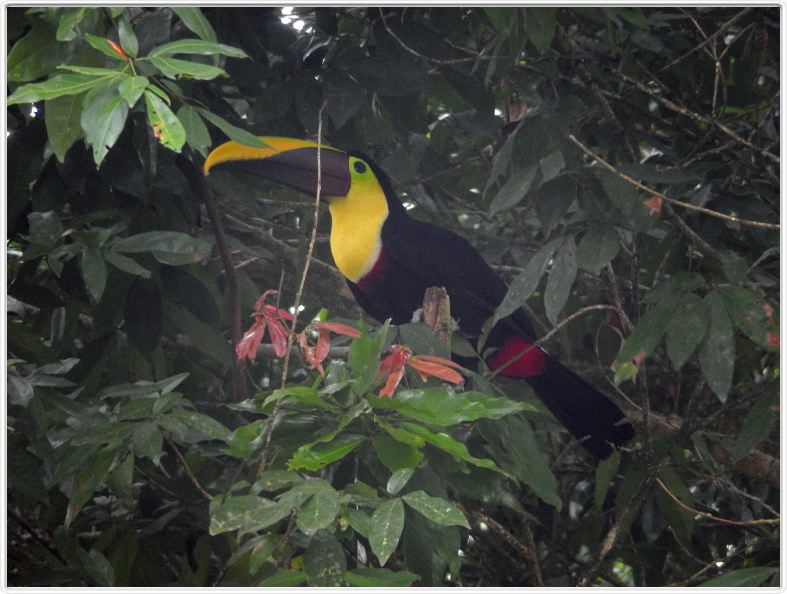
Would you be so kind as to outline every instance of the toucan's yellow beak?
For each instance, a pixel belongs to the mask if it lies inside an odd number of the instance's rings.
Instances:
[[[314,197],[317,187],[318,153],[319,151],[321,194],[325,196],[344,196],[349,192],[351,179],[349,169],[349,157],[347,153],[326,145],[319,145],[311,141],[282,137],[264,137],[259,138],[268,148],[259,148],[243,145],[234,141],[227,142],[214,149],[208,156],[204,164],[204,172],[207,176],[212,169],[219,167],[263,177],[282,184]]]

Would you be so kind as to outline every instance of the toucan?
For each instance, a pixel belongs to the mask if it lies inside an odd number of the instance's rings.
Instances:
[[[346,151],[304,140],[265,136],[259,138],[268,148],[257,148],[230,141],[215,148],[204,161],[204,173],[221,168],[263,177],[311,196],[316,196],[319,164],[320,196],[327,202],[331,217],[330,246],[335,263],[361,307],[379,322],[389,319],[395,324],[411,322],[414,311],[420,309],[427,287],[445,287],[449,296],[451,316],[459,326],[457,331],[477,345],[485,321],[490,318],[507,293],[507,286],[466,239],[439,226],[412,218],[394,192],[389,177],[376,163],[362,153]],[[634,436],[633,428],[617,405],[539,346],[532,346],[537,336],[524,310],[519,309],[507,317],[498,321],[488,334],[482,355],[488,367],[505,377],[525,379],[549,410],[590,453],[604,459]]]

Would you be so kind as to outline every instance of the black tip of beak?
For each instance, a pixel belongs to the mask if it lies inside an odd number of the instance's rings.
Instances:
[[[300,148],[282,152],[266,158],[229,161],[216,165],[231,171],[236,171],[266,178],[308,195],[315,196],[317,191],[318,171],[317,148]],[[349,169],[349,158],[347,154],[339,150],[323,148],[320,152],[320,196],[344,196],[349,192],[351,180]]]

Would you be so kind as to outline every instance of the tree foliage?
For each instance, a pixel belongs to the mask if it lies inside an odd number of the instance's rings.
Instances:
[[[779,16],[776,8],[208,8],[8,8],[7,334],[9,582],[14,585],[188,586],[625,585],[778,585],[779,167]],[[571,441],[525,386],[469,372],[462,390],[421,374],[449,351],[426,324],[374,327],[365,322],[329,258],[327,215],[319,217],[317,244],[297,319],[309,356],[285,365],[262,349],[255,364],[240,367],[232,344],[233,304],[248,318],[264,289],[280,288],[274,322],[285,325],[304,268],[314,216],[311,202],[253,179],[217,173],[208,178],[224,230],[201,190],[199,166],[210,148],[227,139],[258,146],[257,134],[314,138],[319,128],[330,145],[364,150],[388,172],[411,214],[466,235],[511,285],[497,317],[525,306],[541,335],[554,331],[546,347],[622,403],[637,426],[637,442],[599,464]],[[387,379],[378,372],[391,344],[400,344],[402,382],[391,399],[378,397]],[[330,338],[312,319],[338,321],[357,328],[358,337],[334,336],[323,370],[310,363]],[[454,336],[449,348],[466,355],[468,346]]]

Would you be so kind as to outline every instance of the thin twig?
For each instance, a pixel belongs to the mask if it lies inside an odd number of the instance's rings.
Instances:
[[[500,366],[495,368],[488,378],[493,378],[504,370],[515,361],[524,356],[529,352],[548,341],[564,327],[575,319],[589,312],[599,310],[612,310],[617,311],[615,306],[604,304],[598,304],[584,307],[574,312],[559,322],[554,328],[538,339],[533,342],[528,348],[521,352],[515,354]]]
[[[723,133],[732,139],[758,153],[776,164],[780,164],[780,157],[765,149],[760,148],[749,141],[740,136],[722,123],[701,114],[694,112],[683,106],[677,104],[657,93],[650,88],[645,84],[617,70],[613,70],[614,74],[623,80],[633,85],[638,89],[669,109],[675,112],[686,116],[695,121],[716,127]]]
[[[645,185],[619,170],[592,151],[572,134],[569,134],[568,139],[587,155],[597,161],[607,169],[625,181],[643,191],[660,198],[666,202],[731,222],[743,225],[767,229],[776,230],[780,230],[780,225],[745,219],[730,215],[725,214],[668,197],[664,195],[656,190]]]
[[[54,546],[49,543],[14,510],[9,507],[7,511],[9,516],[30,534],[33,539],[40,544],[59,561],[65,565],[68,565],[67,561],[59,551]]]
[[[407,45],[389,26],[383,12],[382,8],[379,8],[382,23],[387,33],[406,51],[412,55],[438,66],[445,66],[464,63],[473,62],[481,60],[493,60],[502,59],[498,56],[488,56],[476,55],[472,57],[451,59],[443,60],[424,55]]]
[[[781,519],[756,519],[747,521],[731,520],[719,517],[709,513],[698,510],[689,506],[683,502],[675,495],[668,488],[658,477],[655,480],[668,496],[683,509],[687,511],[718,523],[734,526],[748,526],[768,524],[779,524]]]
[[[315,194],[312,229],[303,270],[295,297],[293,317],[287,340],[287,348],[284,359],[281,380],[281,388],[285,389],[292,348],[294,343],[296,326],[305,285],[316,241],[321,196],[322,166],[321,160],[323,113],[327,103],[323,102],[318,113],[317,148],[316,158],[317,170],[316,190]],[[282,400],[278,399],[275,404],[269,420],[262,453],[258,469],[258,474],[262,473],[267,465],[272,435],[278,420],[279,412]]]
[[[208,493],[202,486],[191,470],[189,465],[180,451],[174,443],[170,439],[166,439],[166,442],[171,449],[175,454],[182,466],[184,470],[194,486],[202,496],[205,499],[209,502],[213,500],[213,496]]]

